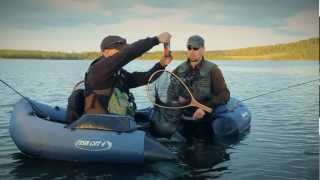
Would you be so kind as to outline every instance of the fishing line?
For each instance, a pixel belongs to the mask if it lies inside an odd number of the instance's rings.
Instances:
[[[18,91],[10,85],[1,79],[0,78],[0,82],[1,82],[12,90],[17,94],[27,101],[30,104],[33,111],[33,113],[38,114],[36,115],[42,118],[49,118],[49,116],[42,112],[31,100],[23,95]]]
[[[291,88],[300,86],[313,82],[320,80],[320,78],[318,78],[316,79],[304,82],[299,83],[292,85],[288,86],[284,88],[279,89],[270,91],[265,93],[261,94],[251,97],[241,100],[239,101],[242,102],[256,98],[270,94],[281,91],[286,90]]]

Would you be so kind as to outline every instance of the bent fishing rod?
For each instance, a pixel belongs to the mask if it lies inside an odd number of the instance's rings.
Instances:
[[[38,114],[36,115],[42,118],[49,118],[49,116],[44,113],[28,98],[23,95],[18,91],[10,85],[3,80],[1,78],[0,81],[1,82],[16,93],[17,94],[20,96],[30,104],[33,111],[33,113]]]
[[[297,87],[307,84],[317,81],[319,81],[320,79],[320,78],[316,78],[318,79],[315,79],[308,81],[295,84],[287,86],[287,87],[275,90],[274,90],[261,94],[251,97],[241,100],[239,101],[242,102],[247,101],[253,99],[263,96],[278,92],[282,91],[296,87]]]

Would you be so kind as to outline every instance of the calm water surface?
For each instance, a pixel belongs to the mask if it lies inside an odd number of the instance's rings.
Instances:
[[[172,162],[163,162],[139,165],[115,165],[87,163],[71,163],[48,160],[37,160],[26,157],[21,154],[10,137],[9,130],[9,121],[14,103],[18,101],[20,97],[0,83],[0,179],[64,179],[68,178],[79,179],[95,178],[100,179],[232,179],[260,179],[289,179],[306,180],[319,179],[319,134],[318,130],[319,108],[319,81],[309,84],[247,101],[245,103],[253,114],[250,132],[238,140],[211,145],[196,144],[193,148],[187,149],[179,145],[167,144],[170,149],[179,155],[179,160]],[[74,83],[82,79],[90,61],[79,61],[5,60],[0,60],[0,78],[12,85],[26,96],[36,100],[53,105],[66,106],[66,100],[72,89]],[[319,66],[317,61],[218,61],[214,62],[221,67],[232,96],[243,99],[294,84],[319,78]],[[129,71],[150,69],[156,61],[134,61],[125,67]],[[149,107],[150,103],[146,100],[144,87],[141,87],[133,90],[139,108]],[[179,61],[171,64],[168,68],[172,69],[180,63]]]

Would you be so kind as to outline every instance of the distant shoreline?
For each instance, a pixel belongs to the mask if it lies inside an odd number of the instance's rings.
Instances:
[[[206,59],[227,60],[319,60],[319,37],[315,38],[284,44],[280,44],[265,46],[242,48],[230,50],[214,51],[207,51],[205,55]],[[39,59],[44,60],[48,59],[53,60],[92,60],[100,56],[100,52],[88,52],[72,53],[53,51],[42,51],[20,50],[16,50],[4,49],[0,51],[0,58],[11,59]],[[144,60],[158,60],[162,57],[162,52],[149,52],[151,53],[146,53],[137,59]],[[186,60],[186,51],[173,51],[172,54],[174,59],[179,60]]]
[[[213,61],[320,61],[316,59],[253,59],[255,58],[249,59],[209,59],[205,57],[206,60]],[[92,61],[96,59],[47,59],[29,58],[1,58],[0,56],[0,61],[25,61],[23,60],[30,61],[28,60],[37,61],[60,61],[58,60],[65,61]],[[134,60],[143,61],[159,61],[159,59],[143,59],[137,58]],[[187,59],[180,59],[174,58],[173,61],[184,61]]]

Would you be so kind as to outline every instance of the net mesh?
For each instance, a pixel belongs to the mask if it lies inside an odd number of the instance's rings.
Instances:
[[[181,108],[186,106],[190,104],[192,98],[190,94],[183,83],[181,82],[182,81],[170,72],[168,71],[158,71],[152,76],[147,87],[147,91],[149,99],[156,105],[164,107],[173,108]]]

